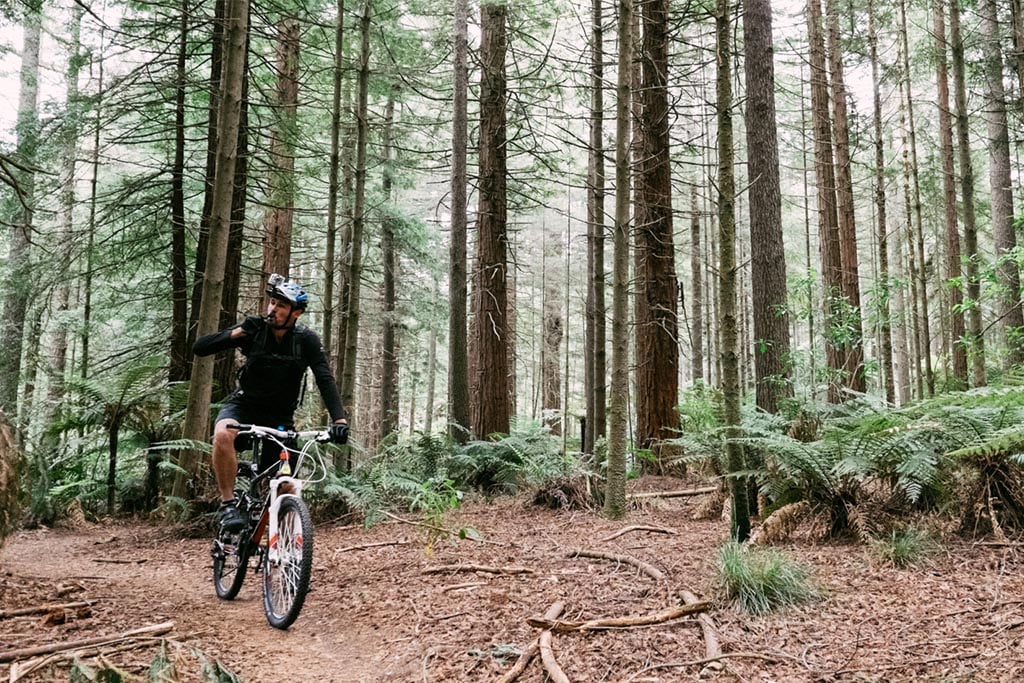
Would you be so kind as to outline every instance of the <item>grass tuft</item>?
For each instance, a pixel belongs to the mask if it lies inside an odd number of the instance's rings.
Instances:
[[[900,529],[893,529],[888,536],[872,538],[869,542],[869,547],[873,556],[884,564],[897,568],[903,568],[918,563],[936,551],[936,543],[932,536],[927,532],[911,525]]]
[[[763,615],[777,608],[802,603],[817,596],[817,590],[811,578],[809,569],[776,549],[755,547],[729,542],[719,552],[717,563],[718,580],[725,599],[736,602],[744,611],[757,615]]]

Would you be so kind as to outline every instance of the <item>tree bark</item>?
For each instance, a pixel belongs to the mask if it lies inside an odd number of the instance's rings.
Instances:
[[[479,438],[508,433],[510,423],[509,342],[507,271],[506,124],[506,23],[507,7],[504,0],[494,0],[481,3],[481,42],[480,127],[478,211],[478,258],[473,291],[474,331],[474,400],[470,407],[471,422],[474,434]]]
[[[696,185],[691,188],[690,258],[691,276],[691,361],[694,386],[704,382],[704,333],[703,329],[704,305],[704,296],[702,248],[700,213],[698,203],[697,189]]]
[[[35,175],[33,170],[25,170],[17,174],[19,200],[10,219],[11,231],[8,244],[8,271],[4,289],[4,323],[0,338],[0,410],[16,419],[18,408],[17,401],[22,365],[22,346],[32,280],[30,256],[35,203]],[[34,169],[39,135],[38,96],[39,64],[42,12],[42,7],[33,3],[25,8],[23,26],[24,34],[20,75],[15,159],[27,169]]]
[[[841,267],[842,295],[845,300],[845,327],[848,332],[844,341],[845,351],[844,380],[847,387],[856,392],[863,393],[867,391],[864,361],[862,311],[859,284],[859,262],[857,246],[851,163],[845,82],[840,39],[837,0],[826,0],[829,29],[828,51],[831,70],[831,80],[836,177],[836,199]]]
[[[588,270],[585,390],[587,403],[585,432],[583,449],[584,453],[593,453],[595,442],[606,435],[606,349],[605,260],[604,256],[605,230],[604,95],[603,0],[592,0],[591,27],[591,81],[590,138],[588,172]]]
[[[996,262],[996,278],[999,285],[998,308],[1004,339],[1009,351],[1005,366],[1010,367],[1024,363],[1024,314],[1021,309],[1020,292],[1020,272],[1016,260],[1009,255],[1018,246],[1013,223],[1013,193],[1007,113],[1007,96],[1003,83],[1003,62],[998,15],[995,0],[981,0],[979,5],[984,33],[982,44],[984,58],[985,90],[990,183],[992,195],[991,206]]]
[[[945,30],[945,0],[935,0],[934,34],[935,38],[937,85],[937,101],[939,120],[939,132],[945,214],[946,278],[949,310],[947,343],[951,346],[952,374],[948,381],[960,388],[966,388],[968,380],[967,351],[965,344],[965,327],[963,309],[963,293],[961,289],[961,248],[957,212],[956,188],[953,152],[951,112],[949,106],[949,92],[947,62],[947,46]]]
[[[277,273],[286,277],[290,276],[292,239],[296,185],[295,174],[295,148],[297,133],[298,67],[300,50],[299,25],[296,19],[288,17],[278,21],[275,101],[272,109],[274,118],[270,142],[270,175],[266,209],[263,225],[263,257],[261,282],[266,282],[270,274]],[[270,299],[264,292],[262,309]]]
[[[345,342],[341,397],[348,413],[355,415],[353,408],[356,382],[356,363],[358,356],[358,344],[360,313],[360,298],[362,263],[362,244],[365,221],[365,210],[366,160],[368,136],[368,95],[370,67],[370,43],[369,38],[373,8],[370,0],[365,0],[362,6],[359,19],[361,44],[357,91],[356,134],[353,210],[351,232],[349,272],[347,276],[348,296],[345,317],[346,332],[344,336]]]
[[[397,263],[395,244],[394,217],[386,210],[382,216],[381,233],[381,246],[383,270],[383,301],[382,362],[381,393],[380,441],[398,429],[398,375],[399,371],[397,334],[398,329],[395,286]],[[393,147],[394,98],[396,88],[392,87],[387,98],[383,131],[383,168],[382,191],[384,201],[390,204],[392,199]]]
[[[449,249],[449,311],[448,436],[457,443],[464,443],[468,437],[470,425],[468,384],[467,291],[467,159],[468,134],[467,101],[468,86],[467,27],[468,15],[467,0],[454,0],[454,91],[453,95],[451,243]]]
[[[890,304],[890,283],[888,257],[888,233],[885,188],[885,164],[877,44],[878,40],[875,22],[875,14],[873,1],[869,0],[868,7],[870,60],[872,69],[873,97],[873,112],[875,159],[875,196],[878,246],[878,262],[880,289],[879,316],[880,358],[883,386],[886,399],[889,404],[893,404],[896,398],[894,372]]]
[[[740,405],[739,356],[737,320],[737,279],[735,210],[734,205],[735,187],[732,113],[733,106],[731,54],[733,49],[731,38],[732,23],[729,0],[716,0],[716,46],[717,82],[716,112],[718,123],[718,151],[719,279],[720,315],[719,319],[722,373],[721,388],[723,399],[727,441],[726,450],[729,473],[744,470],[744,455],[742,446],[736,441],[741,423]],[[731,534],[734,540],[744,543],[750,536],[749,509],[745,479],[731,478],[730,482],[732,505]]]
[[[771,0],[745,0],[743,18],[745,80],[747,97],[745,116],[748,154],[750,236],[752,247],[752,298],[756,405],[770,414],[778,411],[779,401],[792,395],[789,361],[790,345],[785,252],[782,230],[778,148],[776,132],[775,81],[774,77]]]
[[[814,131],[816,180],[817,184],[819,227],[819,244],[825,303],[824,336],[827,365],[830,371],[828,382],[828,401],[835,403],[841,400],[842,377],[847,367],[848,347],[840,333],[843,328],[842,315],[844,307],[842,268],[836,199],[836,183],[832,149],[832,128],[828,102],[829,98],[819,0],[809,0],[808,7],[812,123]]]
[[[248,30],[248,0],[227,0],[224,33],[224,68],[219,109],[217,157],[207,258],[197,331],[199,336],[215,332],[219,322],[227,246],[230,228],[240,112],[242,105]],[[183,433],[183,438],[200,441],[208,438],[210,398],[213,370],[213,356],[205,356],[194,359]],[[182,469],[174,480],[173,496],[187,498],[189,484],[198,475],[198,452],[185,450],[179,464]]]
[[[340,142],[342,108],[341,97],[344,61],[344,18],[345,4],[344,0],[338,0],[335,31],[332,102],[331,113],[331,150],[329,164],[328,202],[327,213],[327,229],[324,264],[323,345],[333,370],[337,371],[337,357],[332,351],[334,347],[334,316],[336,308],[334,284],[337,269],[336,256],[339,175],[341,159]]]
[[[952,63],[954,79],[954,99],[956,110],[956,124],[959,158],[962,213],[964,225],[964,248],[965,254],[967,306],[969,311],[967,323],[969,338],[968,350],[971,362],[973,386],[980,387],[986,385],[985,346],[982,330],[981,284],[979,274],[981,256],[978,250],[978,237],[976,224],[974,171],[971,155],[966,86],[964,43],[961,33],[959,0],[950,0],[950,32]]]
[[[633,274],[637,282],[636,355],[636,404],[637,420],[636,443],[640,448],[653,448],[660,442],[677,436],[679,424],[678,406],[678,298],[675,265],[672,211],[668,91],[669,0],[646,0],[642,3],[641,90],[642,103],[639,124],[639,140],[634,141],[641,152],[636,184],[643,215],[635,221],[637,271]],[[665,454],[658,452],[660,465]]]
[[[562,307],[562,294],[560,284],[563,251],[561,237],[557,232],[545,230],[543,250],[543,261],[542,272],[543,284],[542,307],[543,311],[541,361],[542,391],[542,407],[545,423],[550,427],[552,435],[561,435],[561,369],[560,354],[563,334]]]
[[[626,459],[628,416],[628,356],[629,350],[628,325],[629,247],[630,139],[630,89],[633,52],[632,40],[633,0],[618,0],[618,70],[616,92],[615,206],[613,262],[612,352],[608,421],[608,461],[603,514],[614,519],[624,517],[626,510]]]

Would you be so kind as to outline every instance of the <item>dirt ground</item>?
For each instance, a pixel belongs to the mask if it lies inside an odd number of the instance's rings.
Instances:
[[[714,557],[729,531],[722,521],[692,521],[698,499],[677,498],[646,504],[618,523],[592,512],[541,509],[523,498],[469,502],[445,521],[449,528],[473,527],[484,540],[431,539],[427,529],[391,520],[371,528],[321,524],[316,528],[313,589],[298,620],[287,633],[269,628],[263,614],[258,580],[250,576],[235,602],[218,601],[211,586],[208,538],[183,539],[176,529],[133,522],[110,522],[77,529],[23,531],[10,538],[0,553],[0,611],[53,602],[92,601],[91,606],[0,619],[0,651],[121,633],[147,625],[174,622],[168,634],[119,650],[122,641],[81,652],[85,663],[115,665],[146,680],[146,669],[162,646],[176,664],[178,680],[202,680],[201,661],[218,661],[245,682],[316,681],[355,683],[434,681],[497,681],[541,631],[525,622],[560,601],[565,619],[578,620],[652,614],[680,604],[680,590],[714,600]],[[661,682],[703,679],[735,681],[1024,681],[1024,555],[1020,546],[953,542],[925,565],[901,570],[879,566],[862,546],[796,542],[785,550],[811,567],[823,596],[810,604],[754,618],[715,602],[708,613],[726,657],[707,664],[701,624],[691,617],[646,626],[553,635],[551,652],[569,681]],[[629,564],[569,556],[573,549],[624,555],[649,563],[665,574],[659,581]],[[531,570],[515,574],[423,572],[431,567],[470,564]],[[68,660],[54,659],[19,681],[68,680]],[[536,683],[548,680],[538,656],[517,680]],[[635,530],[611,540],[602,540],[630,524],[670,528],[674,535]],[[669,488],[665,481],[640,481],[632,485]],[[10,680],[10,664],[0,664],[0,680]]]

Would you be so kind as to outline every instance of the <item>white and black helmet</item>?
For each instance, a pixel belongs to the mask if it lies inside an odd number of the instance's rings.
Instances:
[[[275,273],[269,277],[266,292],[268,296],[287,302],[295,308],[302,310],[306,309],[309,299],[308,294],[302,286],[290,280],[286,280],[283,276]]]

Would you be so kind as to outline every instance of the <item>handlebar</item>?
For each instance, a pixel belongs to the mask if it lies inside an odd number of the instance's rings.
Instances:
[[[330,433],[326,430],[315,430],[297,431],[274,428],[251,424],[227,424],[226,428],[237,431],[239,435],[251,435],[257,438],[265,438],[277,440],[284,439],[293,439],[314,440],[320,442],[330,442]]]

